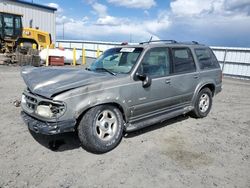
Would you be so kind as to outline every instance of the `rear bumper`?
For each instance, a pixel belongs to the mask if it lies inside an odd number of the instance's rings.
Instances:
[[[215,95],[222,91],[222,84],[220,84],[216,86],[215,91]]]
[[[28,126],[29,129],[34,132],[37,133],[48,135],[53,135],[66,132],[71,132],[75,131],[75,128],[76,120],[72,120],[53,122],[46,122],[42,121],[30,116],[26,113],[23,111],[22,110],[21,115],[24,121]]]

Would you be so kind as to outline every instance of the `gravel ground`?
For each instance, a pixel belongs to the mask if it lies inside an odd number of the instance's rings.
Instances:
[[[17,67],[0,66],[0,114],[1,119],[0,128],[0,188],[7,187],[179,187],[240,187],[245,188],[250,187],[250,103],[250,82],[235,79],[223,78],[223,91],[215,97],[211,113],[205,119],[196,119],[181,116],[166,122],[125,136],[119,146],[110,152],[102,155],[91,154],[81,148],[77,137],[74,133],[60,135],[56,138],[60,147],[55,151],[49,149],[50,141],[54,138],[30,133],[20,117],[21,109],[14,106],[13,101],[20,99],[21,93],[25,86],[19,74],[21,68]]]

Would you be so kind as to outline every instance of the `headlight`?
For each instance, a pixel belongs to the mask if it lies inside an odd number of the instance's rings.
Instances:
[[[44,105],[38,105],[36,111],[37,114],[43,117],[52,118],[53,116],[53,114],[50,108],[50,106]]]
[[[36,113],[41,116],[43,117],[50,118],[57,118],[63,115],[65,111],[65,105],[62,103],[54,103],[44,102],[40,102],[36,109]]]

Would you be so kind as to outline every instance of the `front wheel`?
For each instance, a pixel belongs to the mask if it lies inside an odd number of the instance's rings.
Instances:
[[[194,109],[191,113],[191,117],[192,116],[196,118],[202,118],[207,116],[211,109],[212,105],[212,93],[210,89],[208,88],[203,88],[198,94],[194,105]]]
[[[107,152],[111,150],[117,146],[121,140],[123,132],[123,120],[122,115],[119,109],[111,105],[100,105],[95,107],[94,107],[87,111],[80,122],[78,129],[78,135],[82,145],[84,149],[94,153],[103,153]]]

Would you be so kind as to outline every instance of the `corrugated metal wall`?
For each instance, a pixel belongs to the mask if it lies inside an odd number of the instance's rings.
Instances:
[[[3,0],[5,1],[0,1],[0,11],[15,13],[24,15],[23,16],[23,26],[25,27],[29,27],[29,23],[32,18],[33,20],[33,27],[38,27],[42,30],[51,33],[52,37],[52,40],[55,41],[56,37],[56,16],[54,11],[52,10],[47,9],[20,3],[13,1],[7,0]]]
[[[222,69],[224,74],[225,75],[242,78],[246,79],[250,79],[250,48],[241,48],[219,47],[211,47],[217,58],[220,63]],[[86,56],[89,58],[96,58],[96,53],[97,49],[104,51],[107,49],[120,45],[122,43],[112,42],[90,41],[67,40],[66,40],[58,40],[56,41],[56,45],[58,48],[59,44],[63,47],[67,49],[71,49],[76,48],[76,49],[80,55],[81,53],[82,48],[85,48],[86,52]]]
[[[211,47],[217,58],[220,63],[222,69],[224,74],[226,75],[250,79],[250,48],[240,48],[220,47]]]

